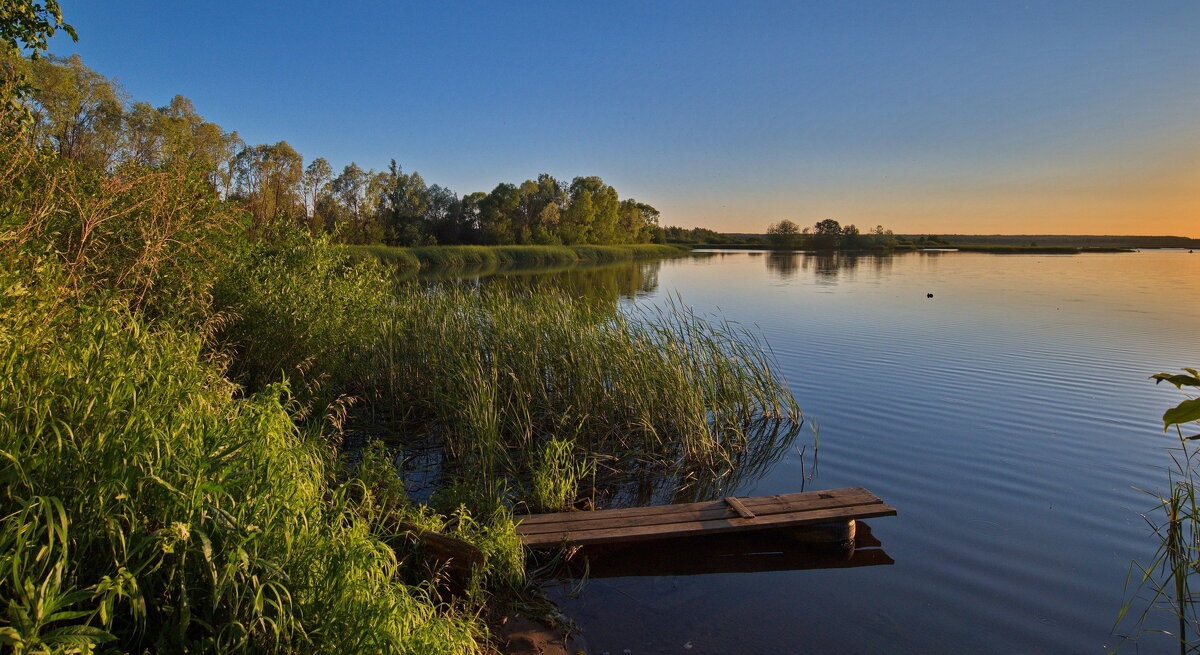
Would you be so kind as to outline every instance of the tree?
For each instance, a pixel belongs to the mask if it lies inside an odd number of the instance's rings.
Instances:
[[[330,193],[329,186],[333,177],[333,171],[328,161],[322,157],[318,157],[309,163],[305,169],[302,181],[306,214],[308,227],[313,234],[323,232],[333,226],[319,210],[318,201],[324,195]]]
[[[595,210],[591,191],[585,188],[573,190],[570,203],[561,222],[559,233],[563,243],[569,245],[587,242],[595,214]]]
[[[23,50],[28,50],[30,60],[38,60],[48,46],[48,40],[60,29],[68,34],[74,42],[79,40],[77,34],[72,26],[64,22],[59,4],[56,0],[46,0],[41,4],[25,0],[3,0],[0,4],[0,70],[0,107],[0,115],[27,120],[31,117],[21,103],[32,92],[33,88],[25,71],[15,65]]]
[[[517,186],[509,183],[501,183],[479,202],[479,220],[481,241],[486,244],[496,245],[513,243],[515,239],[514,223],[520,211],[520,194]]]
[[[794,249],[799,245],[800,237],[800,227],[794,222],[788,219],[784,219],[779,222],[769,225],[767,229],[767,235],[769,241],[773,247],[784,249]]]
[[[430,196],[429,189],[418,172],[406,174],[393,158],[384,176],[382,194],[380,200],[380,212],[381,222],[387,230],[386,240],[393,245],[428,245],[430,236],[426,222],[426,213],[429,208]]]
[[[876,247],[888,249],[893,248],[896,244],[896,239],[894,234],[891,229],[886,229],[881,225],[877,225],[873,231],[872,237],[873,245]]]
[[[236,196],[245,203],[253,219],[252,232],[260,237],[276,224],[298,224],[304,215],[301,181],[303,173],[303,159],[286,141],[245,147],[234,159],[234,166],[237,182]]]
[[[236,133],[227,133],[217,125],[203,119],[196,111],[192,101],[177,94],[167,106],[155,108],[148,103],[134,103],[124,115],[124,129],[121,136],[123,154],[127,160],[146,166],[180,165],[188,167],[200,173],[217,193],[228,193],[232,174],[229,163],[241,143]]]
[[[856,249],[862,247],[862,242],[859,230],[854,224],[850,224],[843,227],[841,231],[841,247],[849,249]]]
[[[831,219],[826,219],[815,223],[810,240],[810,247],[820,250],[837,248],[841,241],[842,233],[842,228],[838,221]]]
[[[617,238],[620,243],[646,243],[651,241],[658,225],[659,213],[655,208],[647,204],[639,202],[633,199],[622,200],[619,206]]]
[[[35,143],[53,149],[61,156],[102,168],[114,160],[119,149],[124,110],[124,92],[111,80],[85,66],[78,54],[68,58],[46,57],[30,62],[28,68],[35,87],[28,95],[33,139]]]

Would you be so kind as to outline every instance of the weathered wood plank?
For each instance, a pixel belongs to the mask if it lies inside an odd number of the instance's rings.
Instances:
[[[558,522],[529,523],[518,519],[518,532],[526,535],[600,529],[631,528],[643,526],[739,517],[735,511],[723,501],[715,501],[707,509],[664,512],[647,515],[612,515],[621,510],[607,510],[566,513],[562,516],[571,519]],[[867,506],[882,503],[876,496],[864,492],[823,498],[815,494],[801,497],[785,496],[740,499],[752,518],[780,514],[844,507]]]
[[[723,500],[689,503],[574,512],[566,512],[526,515],[518,518],[523,525],[533,525],[541,523],[557,523],[573,521],[587,521],[601,515],[607,518],[660,515],[693,511],[714,510],[728,511],[728,507]],[[770,506],[781,506],[778,511],[790,511],[790,505],[819,500],[863,495],[868,496],[876,502],[881,501],[862,486],[838,489],[754,497],[739,498],[749,510],[758,514],[770,513]]]
[[[592,530],[580,530],[522,535],[524,543],[531,547],[555,546],[565,541],[578,545],[582,545],[654,539],[666,536],[684,536],[777,528],[786,526],[819,524],[842,520],[861,519],[895,515],[897,510],[882,503],[849,507],[839,507],[792,513],[775,514],[749,519],[737,517],[652,525]]]
[[[750,519],[755,518],[755,514],[748,509],[746,507],[742,502],[735,497],[730,496],[723,499],[725,503],[734,509],[741,518]]]

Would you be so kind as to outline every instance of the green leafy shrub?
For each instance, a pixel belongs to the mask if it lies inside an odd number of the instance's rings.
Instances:
[[[272,245],[249,243],[237,254],[212,290],[214,309],[229,316],[215,335],[218,346],[232,356],[230,375],[252,393],[288,377],[298,389],[298,399],[307,406],[316,404],[318,410],[328,406],[340,395],[362,391],[361,379],[370,369],[369,358],[379,343],[380,326],[390,301],[390,285],[381,267],[372,262],[350,263],[342,249],[325,239],[295,233],[288,241]]]

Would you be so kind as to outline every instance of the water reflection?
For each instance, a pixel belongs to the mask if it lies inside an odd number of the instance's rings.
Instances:
[[[861,264],[869,265],[877,277],[882,276],[892,269],[893,261],[893,254],[869,254],[831,251],[823,252],[771,251],[765,258],[767,270],[780,280],[788,280],[800,273],[810,273],[818,284],[836,282],[841,276],[852,277]]]
[[[544,268],[528,269],[497,267],[424,272],[417,276],[421,281],[432,282],[453,280],[468,285],[494,287],[516,292],[527,292],[553,289],[563,291],[576,297],[609,302],[622,298],[631,298],[652,293],[658,289],[660,269],[664,263],[657,261],[594,265],[580,265],[558,268]]]
[[[642,543],[585,546],[573,556],[563,573],[568,579],[658,576],[681,576],[866,567],[895,564],[895,560],[884,551],[881,543],[865,522],[858,521],[856,537],[851,548],[843,548],[801,543],[786,529],[710,535],[701,537],[663,539]]]

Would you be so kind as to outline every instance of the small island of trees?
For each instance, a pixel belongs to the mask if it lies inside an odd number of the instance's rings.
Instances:
[[[767,242],[774,248],[823,250],[842,249],[850,250],[871,249],[891,249],[899,243],[892,231],[879,224],[870,232],[864,234],[853,224],[841,225],[837,220],[829,219],[818,221],[814,226],[801,228],[795,221],[785,219],[767,226]]]

